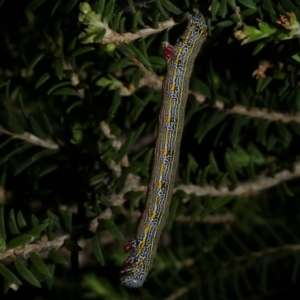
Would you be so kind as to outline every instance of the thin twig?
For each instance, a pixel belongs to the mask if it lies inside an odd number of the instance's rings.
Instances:
[[[147,37],[147,36],[155,34],[160,32],[166,29],[168,29],[172,28],[176,24],[173,19],[172,19],[159,23],[158,24],[158,28],[147,28],[139,30],[135,33],[131,33],[129,32],[121,35],[117,33],[112,31],[110,36],[104,37],[101,41],[102,44],[114,43],[117,44],[123,43],[127,43],[136,39],[143,38]]]
[[[51,250],[52,249],[57,249],[61,247],[64,244],[65,240],[69,239],[70,237],[69,235],[66,235],[62,236],[57,238],[57,239],[49,241],[40,241],[34,244],[27,244],[23,247],[19,249],[19,247],[17,248],[10,249],[2,253],[0,253],[0,260],[3,260],[7,258],[11,258],[16,256],[20,256],[26,258],[32,253],[35,252],[35,253],[39,253]]]
[[[0,128],[0,133],[3,133],[12,136],[13,139],[20,139],[32,144],[42,147],[50,149],[55,149],[53,150],[59,149],[59,145],[50,139],[44,140],[41,139],[31,133],[25,131],[21,134],[16,134],[9,131],[1,127]]]
[[[300,176],[300,163],[297,163],[293,172],[285,169],[277,173],[272,177],[268,177],[264,175],[260,176],[257,180],[249,182],[241,183],[235,190],[231,190],[226,186],[222,186],[219,188],[207,185],[203,187],[196,185],[180,185],[174,188],[173,193],[175,193],[180,190],[185,192],[186,194],[191,195],[192,194],[200,197],[205,196],[219,197],[222,196],[248,196],[261,191],[272,187],[286,181],[296,178]],[[129,191],[147,191],[147,186],[143,185],[139,185],[140,181],[139,177],[132,174],[127,179],[123,189],[119,194],[115,194],[111,197],[111,201],[117,205],[122,205],[126,199],[123,198],[125,193]]]
[[[134,56],[131,56],[129,57],[133,64],[139,68],[143,75],[143,76],[140,80],[139,84],[139,88],[141,88],[145,86],[150,87],[156,90],[157,91],[161,91],[162,89],[162,87],[163,77],[159,77],[155,72],[150,71],[147,69],[145,67],[142,63],[137,60]]]
[[[264,119],[270,121],[280,121],[286,123],[292,122],[293,121],[297,123],[300,123],[300,115],[299,113],[295,114],[286,114],[275,112],[271,112],[266,109],[262,108],[255,108],[249,109],[244,106],[239,104],[229,109],[225,109],[224,104],[221,100],[216,100],[214,106],[216,108],[220,110],[225,110],[227,113],[234,114],[244,115],[251,118],[259,118]],[[194,95],[196,99],[199,103],[204,103],[206,99],[206,97],[200,93],[190,92],[190,93]]]
[[[228,212],[229,213],[217,214],[213,215],[209,215],[203,218],[199,217],[196,218],[195,222],[210,224],[230,223],[233,223],[236,219],[236,215]],[[191,222],[192,217],[190,216],[181,215],[181,216],[176,217],[176,221],[182,223],[187,223]]]
[[[255,181],[247,182],[243,183],[233,190],[230,190],[227,186],[223,186],[218,189],[212,186],[207,186],[201,187],[197,185],[180,185],[175,188],[174,192],[181,190],[188,194],[193,194],[197,196],[214,196],[212,197],[221,196],[243,196],[253,194],[274,186],[286,181],[296,178],[300,176],[300,163],[296,164],[294,172],[287,170],[283,170],[275,174],[273,177],[261,176]]]
[[[192,282],[186,286],[178,289],[173,293],[166,298],[164,299],[167,300],[174,300],[178,299],[182,296],[188,293],[189,291],[190,290],[201,285],[201,282],[198,281],[194,281]]]
[[[259,118],[264,119],[270,121],[281,121],[285,123],[293,122],[300,123],[300,114],[287,114],[275,112],[271,112],[266,109],[262,108],[255,108],[249,109],[244,106],[239,104],[229,109],[225,108],[225,106],[223,102],[217,99],[215,102],[214,107],[220,110],[225,110],[229,114],[235,114],[244,115],[251,118]],[[131,57],[132,63],[138,67],[141,71],[143,75],[140,81],[139,87],[149,86],[157,91],[161,91],[163,78],[156,75],[155,73],[148,70],[144,67],[144,65],[137,61],[135,58]],[[202,104],[208,99],[205,95],[191,91],[188,92],[196,98],[198,103]],[[132,93],[135,91],[133,89]]]

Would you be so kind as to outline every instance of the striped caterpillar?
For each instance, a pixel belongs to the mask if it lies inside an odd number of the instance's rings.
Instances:
[[[128,243],[124,250],[127,252],[132,251],[130,255],[123,265],[124,269],[121,272],[121,284],[128,287],[135,288],[141,287],[146,279],[156,253],[158,242],[164,225],[168,215],[179,157],[180,145],[184,123],[184,117],[186,101],[188,96],[189,83],[195,60],[207,35],[207,28],[205,20],[202,14],[197,11],[193,16],[189,15],[188,24],[184,33],[176,42],[175,46],[171,46],[166,42],[163,43],[164,54],[167,60],[167,73],[163,85],[163,101],[159,116],[158,134],[155,148],[155,152],[152,175],[149,185],[146,207],[139,224],[135,238]]]

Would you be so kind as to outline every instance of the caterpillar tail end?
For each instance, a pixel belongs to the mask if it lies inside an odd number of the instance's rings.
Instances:
[[[121,278],[120,281],[122,285],[131,288],[140,288],[144,283],[147,277],[147,275],[143,276],[143,275],[138,276],[134,276],[130,274],[126,274],[126,270],[125,273]],[[122,271],[121,274],[122,276]]]

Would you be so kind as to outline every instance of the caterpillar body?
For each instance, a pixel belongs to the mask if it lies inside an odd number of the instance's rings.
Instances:
[[[175,46],[170,46],[167,42],[163,42],[164,54],[167,60],[167,73],[163,85],[163,101],[159,116],[159,122],[152,174],[148,190],[148,195],[145,210],[140,221],[135,238],[129,242],[125,248],[125,252],[131,251],[130,255],[123,265],[123,269],[121,272],[121,284],[128,287],[135,288],[141,287],[146,279],[156,253],[157,247],[161,232],[167,218],[169,210],[178,162],[184,120],[185,106],[188,95],[189,83],[195,60],[207,35],[207,26],[203,15],[197,11],[193,16],[189,16],[187,27],[183,35],[178,38]]]

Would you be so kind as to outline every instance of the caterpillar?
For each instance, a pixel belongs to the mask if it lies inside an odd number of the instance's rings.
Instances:
[[[196,10],[194,15],[189,15],[187,27],[183,35],[179,37],[174,47],[167,42],[163,42],[163,51],[167,61],[167,73],[163,83],[163,101],[159,116],[159,124],[155,150],[153,167],[151,179],[149,184],[147,200],[145,210],[140,221],[135,238],[130,241],[123,251],[127,252],[132,251],[128,259],[124,262],[120,280],[122,285],[132,288],[136,288],[141,287],[146,279],[156,253],[158,242],[164,225],[168,215],[179,157],[180,144],[183,130],[185,106],[188,95],[189,83],[195,60],[207,35],[207,26],[203,15]]]

